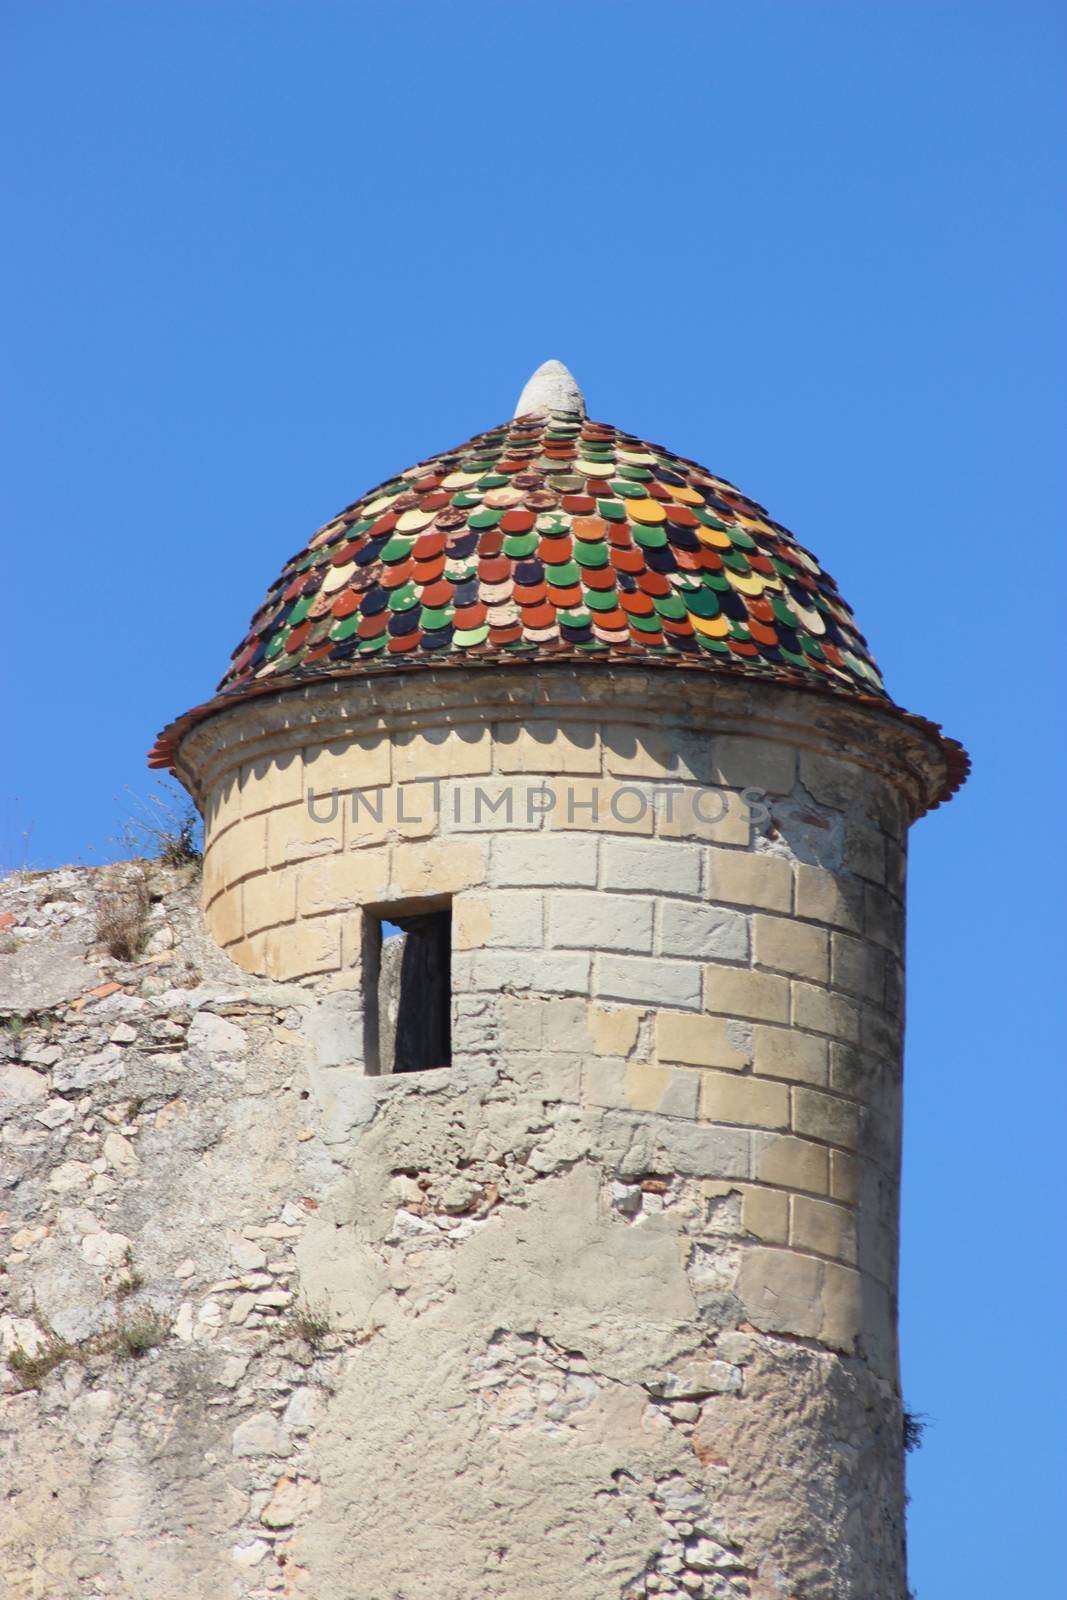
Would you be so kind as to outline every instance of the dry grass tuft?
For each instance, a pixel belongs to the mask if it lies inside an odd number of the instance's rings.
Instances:
[[[286,1334],[290,1337],[299,1338],[313,1349],[318,1349],[330,1331],[330,1325],[327,1311],[324,1306],[311,1304],[306,1299],[293,1306],[283,1324]]]
[[[144,1276],[134,1269],[129,1268],[126,1276],[117,1282],[112,1292],[115,1299],[121,1301],[126,1299],[135,1294],[144,1284]]]
[[[114,959],[127,962],[137,959],[143,949],[147,935],[147,920],[151,902],[146,875],[142,872],[135,875],[121,887],[104,892],[98,901],[96,921],[96,936]]]
[[[145,1311],[129,1321],[120,1321],[111,1334],[103,1336],[111,1341],[110,1346],[116,1353],[137,1359],[164,1343],[170,1331],[170,1323],[154,1311]]]
[[[33,1353],[20,1346],[9,1352],[6,1363],[24,1390],[38,1388],[51,1372],[66,1361],[83,1362],[93,1357],[140,1358],[165,1342],[171,1331],[171,1323],[156,1311],[146,1310],[129,1319],[121,1317],[114,1326],[80,1341],[70,1341],[62,1338],[50,1328],[42,1325],[43,1341]]]
[[[64,1362],[79,1355],[79,1346],[61,1338],[49,1329],[43,1343],[32,1353],[18,1345],[7,1357],[8,1366],[24,1389],[38,1388],[48,1374]]]
[[[198,866],[202,860],[202,825],[195,807],[187,795],[174,783],[163,781],[145,797],[138,796],[125,786],[130,812],[120,828],[120,839],[129,855],[145,855],[170,867]]]

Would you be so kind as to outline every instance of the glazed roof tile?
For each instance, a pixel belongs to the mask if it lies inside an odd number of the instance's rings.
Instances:
[[[380,484],[332,518],[285,564],[235,651],[214,699],[184,715],[162,732],[148,760],[153,767],[171,766],[180,738],[200,720],[242,699],[323,679],[444,665],[559,661],[692,667],[826,692],[886,708],[937,734],[949,758],[951,794],[967,773],[962,747],[892,703],[872,654],[834,580],[784,526],[726,480],[687,458],[570,409],[524,413]]]

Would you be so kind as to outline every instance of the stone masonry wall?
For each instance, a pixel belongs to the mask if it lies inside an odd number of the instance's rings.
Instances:
[[[5,1023],[0,1102],[6,1271],[0,1279],[0,1472],[9,1488],[0,1516],[0,1588],[21,1600],[311,1597],[322,1600],[624,1600],[650,1595],[728,1600],[903,1600],[902,1436],[894,1335],[904,817],[922,757],[891,743],[866,764],[852,754],[871,726],[836,719],[837,758],[805,706],[780,705],[775,726],[802,727],[784,763],[728,769],[729,746],[660,722],[660,773],[613,771],[656,753],[655,729],[607,732],[581,781],[654,785],[684,762],[715,762],[719,783],[761,788],[750,819],[737,793],[718,834],[556,825],[357,838],[345,831],[323,855],[239,859],[238,836],[299,840],[301,801],[288,799],[285,832],[259,802],[296,757],[262,760],[252,727],[197,731],[238,780],[211,779],[205,888],[212,904],[235,887],[244,920],[259,878],[313,882],[324,897],[259,930],[243,922],[230,950],[294,952],[268,976],[242,971],[205,931],[197,881],[144,864],[17,877],[0,886],[0,1012]],[[453,1066],[395,1077],[365,1075],[362,1053],[358,905],[454,893]],[[548,761],[593,758],[580,716],[543,738],[528,704],[526,736],[499,731],[488,782],[540,780]],[[141,896],[147,941],[125,961],[96,939],[99,913],[116,892]],[[337,964],[301,969],[300,944],[317,921],[336,930]],[[417,731],[451,761],[483,739],[471,733]],[[303,709],[288,724],[310,768],[321,760]],[[727,705],[737,726],[759,713],[759,699]]]
[[[866,1354],[884,1376],[895,1376],[896,1225],[902,977],[905,803],[884,779],[817,750],[771,741],[777,727],[749,716],[745,732],[712,733],[668,722],[668,710],[650,694],[629,725],[595,723],[596,703],[509,708],[509,719],[479,725],[437,705],[435,726],[352,737],[234,766],[208,798],[205,897],[209,925],[238,962],[279,978],[315,976],[337,991],[343,1039],[333,1080],[362,1079],[361,905],[385,906],[440,894],[453,896],[456,1069],[492,1049],[507,1056],[540,1048],[545,1017],[567,1015],[572,1030],[567,1097],[582,1105],[661,1114],[703,1131],[706,1175],[738,1184],[746,1230],[764,1246],[744,1269],[749,1308],[784,1331],[851,1349],[862,1329]]]
[[[0,1587],[17,1600],[311,1596],[316,1600],[669,1595],[822,1597],[901,1594],[899,1398],[833,1331],[774,1332],[813,1314],[804,1281],[794,1302],[745,1304],[768,1294],[758,1264],[784,1255],[789,1200],[765,1180],[721,1177],[724,1148],[746,1175],[758,1152],[794,1154],[793,1137],[703,1124],[686,1114],[610,1107],[580,1082],[631,1073],[620,1055],[640,1008],[597,1007],[589,1039],[584,1001],[499,996],[499,1019],[523,1045],[501,1056],[491,1017],[464,1017],[466,1067],[334,1087],[341,997],[241,975],[202,932],[194,885],[153,868],[148,947],[133,963],[112,960],[93,937],[99,903],[134,867],[32,876],[0,887],[0,904],[13,921],[0,958],[6,1060],[0,1069],[6,1270],[0,1282],[0,1342],[7,1360],[0,1394]],[[808,1139],[814,1164],[793,1193],[832,1210],[830,1164],[845,1148]],[[813,1252],[795,1257],[814,1273],[851,1270]]]

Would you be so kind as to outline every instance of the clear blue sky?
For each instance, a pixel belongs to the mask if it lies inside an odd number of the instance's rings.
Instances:
[[[1062,1412],[1051,1392],[1063,1375],[1062,1217],[1052,1230],[1063,1155],[1062,962],[1055,926],[1063,895],[1054,697],[1063,650],[1064,481],[1052,458],[1063,423],[1064,126],[1065,8],[1034,3],[582,3],[297,4],[20,2],[5,7],[1,86],[6,238],[0,272],[7,372],[1,493],[7,550],[5,782],[0,854],[38,866],[109,858],[122,786],[148,791],[142,756],[161,724],[210,693],[269,580],[318,523],[379,478],[509,415],[525,377],[550,354],[573,366],[594,414],[704,461],[765,503],[822,557],[855,607],[898,701],[941,721],[972,750],[977,772],[960,798],[915,829],[912,873],[903,1300],[905,1394],[932,1422],[910,1470],[912,1582],[921,1600],[1053,1594],[1062,1582]]]

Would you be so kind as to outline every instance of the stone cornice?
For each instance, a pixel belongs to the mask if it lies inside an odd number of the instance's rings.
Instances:
[[[623,727],[640,742],[642,733],[674,728],[705,737],[741,736],[821,753],[875,775],[902,795],[913,820],[940,801],[952,781],[945,749],[933,728],[904,721],[896,711],[772,685],[636,667],[623,670],[561,664],[526,665],[521,673],[484,666],[468,672],[447,670],[365,680],[327,680],[242,702],[206,718],[187,733],[176,754],[175,773],[199,804],[218,782],[243,764],[263,758],[283,760],[310,746],[418,732],[428,736],[460,726],[490,722],[546,722]]]

